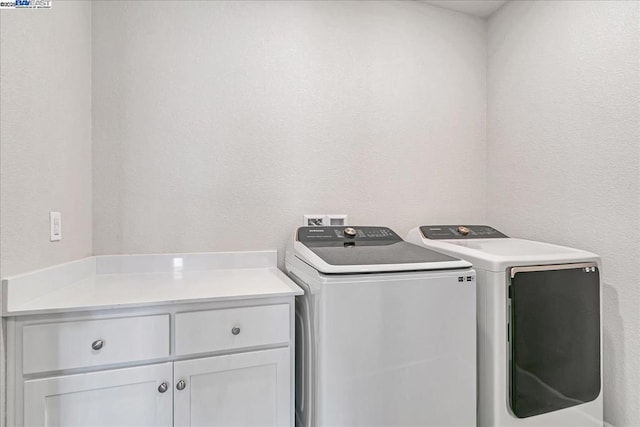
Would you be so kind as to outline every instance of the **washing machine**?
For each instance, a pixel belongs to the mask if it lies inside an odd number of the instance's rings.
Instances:
[[[356,226],[352,227],[299,227],[288,247],[285,259],[287,273],[305,292],[296,299],[295,347],[296,351],[296,425],[301,427],[374,426],[476,426],[476,351],[475,274],[469,262],[408,243],[387,227]]]
[[[561,246],[509,237],[489,226],[436,225],[419,227],[410,231],[405,240],[472,262],[477,274],[478,351],[478,425],[483,427],[566,426],[603,426],[602,371],[602,349],[600,259],[593,253]]]

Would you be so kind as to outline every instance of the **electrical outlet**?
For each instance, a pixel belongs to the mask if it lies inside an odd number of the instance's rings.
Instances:
[[[347,225],[347,220],[348,216],[345,214],[306,214],[303,218],[303,226],[342,226]]]
[[[50,241],[60,241],[62,237],[62,233],[61,212],[50,212],[49,216],[50,218]]]
[[[306,226],[323,226],[324,224],[324,215],[305,214],[307,215],[304,215],[304,220],[303,225]]]

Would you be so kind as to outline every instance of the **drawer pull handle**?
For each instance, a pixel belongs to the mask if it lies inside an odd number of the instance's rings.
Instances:
[[[168,389],[168,384],[165,382],[164,382],[159,385],[158,390],[161,393],[165,393]]]
[[[179,380],[176,386],[177,389],[181,391],[185,389],[186,385],[186,382],[183,380]]]
[[[233,335],[239,335],[240,331],[241,331],[239,327],[238,326],[234,326],[236,327],[233,327],[231,332],[232,332]]]
[[[100,339],[95,341],[94,341],[91,346],[93,350],[95,350],[97,351],[102,349],[104,345],[104,340]]]

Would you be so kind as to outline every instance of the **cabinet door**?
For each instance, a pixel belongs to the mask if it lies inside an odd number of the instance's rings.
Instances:
[[[290,353],[288,348],[258,351],[176,362],[174,366],[174,384],[178,385],[174,393],[174,425],[182,427],[186,426],[229,427],[270,426],[289,427],[291,422],[291,378]],[[184,380],[184,389],[179,390],[183,385],[179,382]]]
[[[25,381],[24,390],[24,425],[30,427],[134,427],[172,427],[172,388],[171,383],[172,363],[146,366]],[[166,392],[160,392],[159,387],[164,382],[168,386]]]

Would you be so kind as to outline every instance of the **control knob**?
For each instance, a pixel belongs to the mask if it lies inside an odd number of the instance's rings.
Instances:
[[[457,230],[461,235],[466,236],[470,233],[470,231],[468,227],[463,226],[459,226],[457,229]]]
[[[345,236],[350,237],[352,238],[356,236],[357,232],[356,229],[355,229],[351,227],[346,227],[343,232]]]

